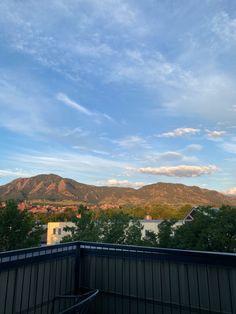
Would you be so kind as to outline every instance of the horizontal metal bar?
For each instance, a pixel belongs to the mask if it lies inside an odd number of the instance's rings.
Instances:
[[[37,252],[48,250],[53,250],[66,247],[71,247],[72,245],[75,249],[79,243],[77,240],[76,242],[72,242],[64,243],[53,245],[47,245],[39,247],[29,248],[21,249],[17,250],[13,250],[5,252],[0,252],[0,259],[2,259],[2,258],[14,255],[18,255]]]
[[[232,253],[208,252],[195,251],[172,249],[166,249],[150,247],[133,246],[123,245],[106,244],[102,243],[84,242],[80,242],[80,248],[82,253],[89,249],[94,254],[105,254],[105,251],[110,252],[106,254],[109,254],[122,255],[127,253],[128,255],[134,253],[135,255],[140,254],[140,256],[145,253],[149,255],[150,259],[152,257],[169,260],[184,261],[190,261],[200,263],[204,263],[217,265],[234,266],[236,265],[236,254]]]
[[[195,251],[188,250],[170,249],[151,247],[134,246],[92,242],[76,241],[75,242],[65,243],[56,245],[25,249],[18,250],[0,253],[0,267],[2,263],[12,262],[18,260],[29,259],[40,256],[51,255],[56,257],[61,252],[76,251],[77,247],[80,247],[82,253],[88,252],[99,255],[100,254],[120,254],[124,255],[133,253],[143,255],[145,252],[145,256],[151,258],[162,258],[172,260],[190,261],[201,262],[218,265],[236,265],[236,253],[207,252]]]
[[[65,251],[61,252],[58,252],[54,254],[50,254],[44,255],[35,256],[23,259],[11,261],[8,261],[0,263],[0,271],[7,269],[10,269],[28,265],[33,264],[39,263],[47,261],[59,259],[63,257],[74,256],[75,258],[75,251]]]

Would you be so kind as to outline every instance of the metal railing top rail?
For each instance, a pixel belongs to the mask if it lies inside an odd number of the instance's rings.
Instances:
[[[107,254],[114,252],[118,254],[124,255],[126,252],[129,256],[130,253],[139,254],[148,254],[153,256],[160,257],[167,259],[182,260],[186,260],[200,262],[211,263],[220,265],[223,264],[236,266],[236,254],[234,253],[215,252],[201,251],[185,250],[166,248],[149,247],[139,246],[122,245],[102,243],[90,242],[86,242],[80,241],[79,244],[81,249],[85,251],[87,250],[94,251],[95,254],[104,254],[107,250]]]
[[[118,244],[98,242],[80,241],[72,241],[74,242],[69,242],[52,245],[46,245],[38,247],[26,248],[8,251],[4,252],[0,252],[0,257],[4,255],[5,256],[15,254],[19,252],[29,253],[35,251],[39,251],[50,250],[65,247],[71,247],[71,246],[75,247],[78,245],[83,245],[83,246],[87,245],[91,247],[105,247],[109,248],[133,250],[138,251],[136,250],[143,251],[149,251],[166,253],[177,254],[184,253],[182,254],[212,255],[221,255],[225,256],[236,257],[236,253],[221,252],[205,251],[201,251],[182,249],[167,248],[153,247],[144,246],[130,245]]]
[[[63,256],[67,256],[71,255],[76,256],[78,249],[78,244],[74,243],[66,243],[55,245],[46,246],[33,248],[22,249],[18,250],[3,252],[0,253],[0,270],[3,269],[13,268],[21,265],[33,263],[51,259],[55,259]]]
[[[93,242],[81,241],[76,241],[74,242],[63,243],[61,244],[44,246],[17,250],[4,252],[0,252],[0,263],[4,261],[5,262],[7,258],[16,257],[13,259],[24,259],[44,255],[56,254],[67,251],[71,252],[76,251],[78,247],[84,250],[88,249],[91,250],[103,252],[107,251],[114,252],[125,252],[144,253],[148,253],[162,256],[171,257],[181,257],[201,259],[208,260],[213,260],[219,264],[225,262],[236,263],[236,254],[234,253],[215,252],[187,250],[167,248],[148,247],[142,246],[125,245],[106,243]]]
[[[14,255],[29,254],[36,252],[49,251],[58,251],[58,249],[69,248],[75,250],[78,244],[78,242],[67,242],[69,243],[64,243],[53,245],[47,245],[38,247],[26,248],[15,250],[0,252],[0,259],[6,257]]]
[[[208,257],[219,256],[232,257],[236,259],[236,253],[219,252],[207,251],[199,251],[183,249],[165,248],[155,247],[139,246],[129,245],[117,244],[107,243],[93,242],[81,241],[77,241],[75,242],[70,242],[70,244],[76,243],[81,245],[85,247],[86,246],[97,248],[97,247],[106,248],[113,248],[117,250],[119,249],[122,250],[129,250],[149,252],[164,253],[173,255],[178,255],[182,254],[187,255],[210,256]]]

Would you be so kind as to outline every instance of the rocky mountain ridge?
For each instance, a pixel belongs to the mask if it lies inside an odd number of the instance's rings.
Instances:
[[[5,185],[0,186],[0,199],[5,200],[9,199],[24,200],[35,200],[54,201],[71,200],[95,205],[104,204],[115,204],[119,206],[129,205],[140,206],[156,204],[184,205],[182,204],[220,206],[223,204],[236,205],[236,200],[216,191],[209,190],[200,188],[196,186],[187,186],[182,184],[162,183],[158,183],[144,186],[138,189],[119,187],[98,186],[83,184],[71,179],[63,178],[54,174],[43,174],[28,178],[19,178]]]

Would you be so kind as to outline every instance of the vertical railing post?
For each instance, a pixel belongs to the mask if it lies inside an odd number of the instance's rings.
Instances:
[[[75,264],[75,269],[74,286],[74,293],[77,294],[79,293],[80,287],[80,271],[81,261],[80,242],[78,242],[76,243],[76,247]]]

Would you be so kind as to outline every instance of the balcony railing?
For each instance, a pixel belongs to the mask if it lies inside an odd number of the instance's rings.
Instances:
[[[58,313],[71,305],[70,299],[64,299],[53,302],[56,296],[63,295],[79,294],[88,290],[99,289],[98,297],[90,309],[90,313],[135,313],[140,314],[169,313],[173,314],[202,313],[236,313],[236,254],[231,254],[200,252],[142,247],[82,242],[74,242],[60,245],[0,253],[0,314],[4,313],[52,313],[54,303],[54,313]]]

